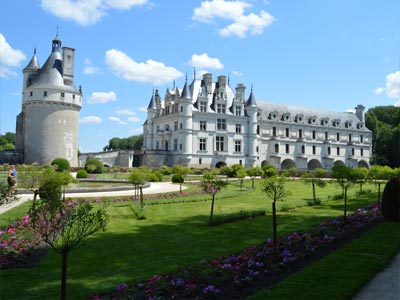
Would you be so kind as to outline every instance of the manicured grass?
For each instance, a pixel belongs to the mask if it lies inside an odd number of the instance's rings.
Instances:
[[[334,300],[351,299],[357,292],[361,288],[371,280],[374,275],[388,265],[393,258],[400,250],[400,223],[388,222],[384,222],[365,234],[359,239],[320,260],[308,267],[291,276],[285,280],[247,299],[253,300],[258,299],[281,299],[312,300],[329,299]]]
[[[246,247],[263,242],[267,238],[272,236],[272,222],[270,214],[266,216],[212,227],[207,226],[211,201],[145,206],[146,220],[137,220],[131,207],[131,203],[112,203],[108,208],[110,221],[105,232],[100,232],[87,239],[81,247],[70,254],[68,264],[67,296],[71,299],[85,299],[96,293],[106,292],[114,289],[117,283],[132,283],[147,279],[156,274],[172,272],[180,265],[238,252]],[[50,250],[37,267],[29,269],[14,269],[0,271],[1,287],[0,293],[4,299],[53,299],[58,297],[61,257]],[[318,190],[317,194],[324,204],[319,206],[306,206],[300,209],[278,213],[278,234],[283,235],[291,232],[304,230],[329,218],[343,214],[343,200],[328,201],[328,196],[338,194],[341,190],[330,184],[327,188]],[[264,209],[271,212],[271,200],[261,193],[257,182],[257,190],[249,192],[240,192],[238,187],[231,187],[224,191],[238,196],[218,199],[224,192],[218,193],[214,211],[215,215],[247,210]],[[311,188],[299,182],[289,182],[288,187],[293,194],[278,205],[305,205],[311,197]],[[352,211],[360,207],[364,207],[376,200],[376,193],[350,199],[348,203],[348,211]],[[0,215],[0,223],[4,224],[6,219],[28,212],[28,205],[16,213],[12,211],[7,214]],[[201,196],[210,199],[210,194]],[[251,182],[245,184],[250,187]],[[351,195],[355,192],[353,188]]]

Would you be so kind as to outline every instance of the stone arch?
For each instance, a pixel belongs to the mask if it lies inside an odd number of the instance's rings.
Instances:
[[[296,163],[291,159],[285,159],[281,164],[281,169],[284,170],[288,170],[293,167],[296,167]]]
[[[369,164],[364,160],[360,160],[358,163],[358,167],[368,168],[369,170]]]
[[[341,165],[345,166],[345,163],[341,160],[337,160],[334,162],[334,166]]]
[[[264,166],[269,164],[270,163],[266,160],[265,160],[261,162],[261,167],[265,167]]]
[[[322,166],[321,162],[317,159],[312,159],[308,162],[307,166],[308,170],[313,170],[318,168],[322,168]]]
[[[220,161],[218,162],[217,162],[215,166],[216,168],[220,168],[227,165],[225,164],[227,163]]]

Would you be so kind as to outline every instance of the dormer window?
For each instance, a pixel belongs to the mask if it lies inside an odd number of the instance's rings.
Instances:
[[[217,113],[224,114],[225,114],[226,110],[226,105],[224,104],[217,104]]]

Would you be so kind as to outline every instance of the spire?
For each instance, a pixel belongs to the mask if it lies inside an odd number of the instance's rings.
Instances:
[[[193,67],[193,74],[194,82],[196,79],[196,69],[197,68]]]
[[[152,96],[151,98],[148,106],[148,110],[151,109],[156,109],[156,107],[154,95],[154,90],[153,88]]]
[[[28,64],[24,69],[24,70],[31,69],[40,69],[40,64],[38,62],[36,55],[36,46],[35,46],[33,55],[29,63]]]
[[[256,101],[253,93],[253,86],[251,86],[251,92],[249,97],[246,103],[247,106],[257,107]]]
[[[187,75],[186,73],[186,78],[184,87],[181,95],[181,99],[191,99],[191,95],[189,87],[187,83]]]
[[[59,40],[58,29],[58,25],[57,28],[56,36],[52,41],[52,52],[53,52],[57,49],[61,49],[61,45],[62,45],[60,38]]]

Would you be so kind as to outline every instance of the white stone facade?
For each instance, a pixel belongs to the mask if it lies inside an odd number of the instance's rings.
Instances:
[[[64,158],[68,160],[71,166],[78,166],[78,148],[79,114],[82,103],[82,91],[75,88],[73,81],[74,59],[74,49],[67,47],[61,48],[61,42],[57,36],[52,42],[52,51],[44,65],[40,67],[36,57],[36,49],[30,63],[23,69],[23,85],[22,112],[17,116],[16,141],[16,150],[23,154],[23,162],[28,164],[36,162],[40,164],[49,163],[56,158]]]
[[[288,169],[294,166],[301,170],[320,168],[330,169],[335,164],[344,164],[352,167],[359,166],[368,167],[371,151],[372,133],[364,125],[364,108],[361,104],[356,107],[356,114],[341,113],[266,102],[256,101],[252,91],[246,100],[245,95],[245,86],[239,83],[234,92],[227,82],[225,76],[219,76],[216,82],[212,82],[212,74],[204,74],[202,80],[194,80],[190,85],[186,82],[183,89],[167,90],[163,100],[157,91],[153,94],[148,109],[148,118],[144,125],[144,165],[155,168],[165,165],[171,166],[179,164],[197,168],[210,168],[226,165],[240,164],[246,167],[272,164],[278,169]]]

